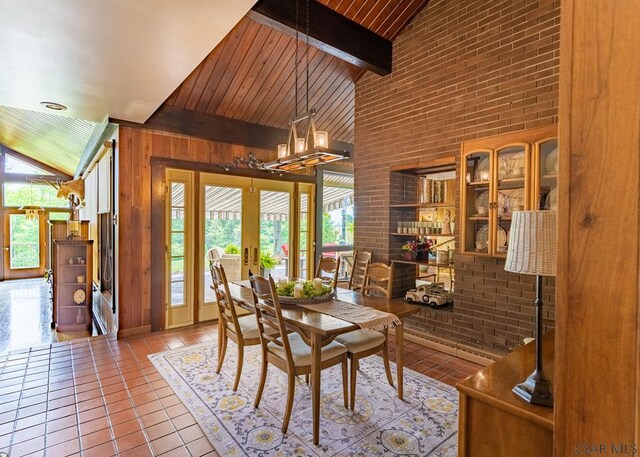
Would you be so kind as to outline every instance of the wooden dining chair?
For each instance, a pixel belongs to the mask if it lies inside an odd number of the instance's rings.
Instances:
[[[347,347],[350,364],[350,398],[349,403],[351,410],[355,408],[356,379],[359,366],[359,360],[382,351],[383,360],[387,379],[390,385],[393,386],[393,380],[390,367],[387,329],[376,331],[369,329],[359,329],[336,337],[336,341]],[[382,293],[388,300],[391,296],[391,284],[393,280],[393,263],[391,267],[383,263],[374,263],[367,265],[362,291],[363,295],[369,295],[371,291]]]
[[[372,254],[370,251],[361,251],[355,248],[353,258],[353,262],[349,278],[348,288],[352,290],[360,290],[360,289],[364,283],[366,269],[371,260]]]
[[[371,295],[371,292],[376,292],[385,296],[387,300],[391,299],[392,287],[393,280],[394,264],[389,265],[379,262],[374,263],[369,263],[365,269],[364,282],[361,290],[364,295]]]
[[[272,364],[288,374],[288,386],[287,399],[282,427],[282,432],[286,434],[292,411],[295,389],[295,379],[297,375],[308,375],[311,371],[311,352],[310,341],[299,328],[292,324],[284,321],[274,282],[272,278],[267,279],[254,275],[250,277],[257,320],[262,348],[262,365],[259,384],[254,405],[257,409],[260,403],[266,380],[268,365]],[[342,364],[344,406],[348,409],[347,382],[347,348],[334,341],[321,348],[321,370],[338,364]],[[276,337],[273,333],[279,333],[281,337]]]
[[[337,286],[340,263],[340,258],[325,257],[321,257],[317,267],[316,273],[315,277],[324,279],[331,280],[334,290]],[[322,274],[324,273],[332,275],[330,277]]]
[[[219,334],[218,351],[218,360],[216,373],[220,373],[226,353],[228,338],[235,342],[238,348],[236,375],[234,380],[233,391],[237,390],[241,376],[244,358],[244,347],[258,345],[261,343],[258,328],[255,317],[251,315],[247,315],[238,317],[234,302],[231,295],[225,271],[221,264],[217,262],[210,262],[210,270],[212,277],[213,285],[211,286],[215,293],[219,312],[218,330]]]

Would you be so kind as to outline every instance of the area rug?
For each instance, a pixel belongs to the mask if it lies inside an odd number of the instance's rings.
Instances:
[[[253,406],[261,364],[261,352],[258,346],[246,348],[244,367],[240,385],[236,392],[232,391],[236,362],[236,346],[230,340],[221,374],[215,374],[217,342],[195,345],[150,355],[149,359],[191,412],[220,456],[368,456],[415,456],[450,457],[457,455],[457,427],[458,397],[454,388],[405,368],[404,401],[398,399],[396,390],[387,383],[381,358],[375,356],[362,360],[357,380],[356,410],[352,411],[344,409],[340,365],[322,371],[320,445],[312,444],[312,410],[310,389],[301,376],[297,382],[294,407],[288,431],[285,435],[280,432],[287,392],[286,373],[270,365],[262,401],[258,410]],[[395,364],[391,364],[395,380]]]

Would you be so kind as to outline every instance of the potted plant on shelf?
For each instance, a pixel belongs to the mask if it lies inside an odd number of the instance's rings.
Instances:
[[[402,247],[402,256],[403,260],[415,260],[417,256],[417,245],[416,240],[408,240]]]
[[[416,246],[416,253],[417,251],[416,259],[421,260],[428,260],[430,250],[434,244],[433,240],[429,239],[425,237],[419,237],[415,240]]]

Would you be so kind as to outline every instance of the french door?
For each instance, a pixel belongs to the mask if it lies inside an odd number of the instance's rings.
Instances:
[[[275,277],[293,276],[308,278],[312,275],[313,243],[314,185],[307,184],[213,174],[167,169],[165,179],[166,196],[165,211],[165,285],[165,328],[173,328],[218,318],[208,261],[215,260],[223,264],[229,282],[247,279],[250,272],[266,276],[270,274]]]
[[[45,217],[42,211],[38,218],[31,219],[27,217],[24,211],[16,210],[6,210],[4,218],[4,238],[5,242],[4,251],[4,279],[12,279],[36,277],[44,275],[45,252],[46,248],[45,235]]]
[[[313,204],[313,185],[271,180],[202,173],[200,177],[199,236],[198,270],[202,286],[199,296],[199,322],[217,318],[217,312],[209,268],[209,260],[217,260],[223,265],[229,282],[248,278],[250,272],[266,276],[270,274],[275,277],[290,276],[308,277],[310,265],[306,260],[312,258],[312,245],[309,241],[313,224],[308,215]],[[301,202],[304,202],[304,220],[302,216]],[[304,243],[299,239],[304,232]]]

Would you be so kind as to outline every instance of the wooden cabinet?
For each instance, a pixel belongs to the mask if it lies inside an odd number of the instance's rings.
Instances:
[[[71,240],[54,240],[54,256],[55,262],[53,275],[54,307],[56,329],[60,331],[75,331],[90,330],[92,325],[92,281],[93,241],[89,240],[75,239]]]
[[[475,140],[462,143],[461,168],[460,210],[461,218],[461,243],[463,253],[483,256],[506,257],[512,213],[516,211],[529,210],[541,208],[556,209],[557,189],[557,126],[542,128]]]
[[[515,385],[525,380],[535,367],[535,343],[530,343],[499,360],[459,383],[456,388],[460,392],[458,457],[544,457],[553,455],[553,434],[554,428],[553,409],[548,407],[532,405],[522,400],[511,391]],[[543,338],[544,344],[543,365],[545,374],[553,384],[554,376],[553,364],[554,360],[554,339],[552,330]]]

